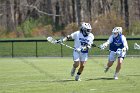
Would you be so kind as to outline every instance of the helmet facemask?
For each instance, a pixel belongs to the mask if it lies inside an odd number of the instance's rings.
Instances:
[[[116,32],[112,34],[114,35],[113,36],[114,38],[118,36],[119,34],[120,33]]]
[[[84,37],[88,36],[91,32],[91,28],[92,29],[90,24],[88,23],[83,23],[80,30]]]

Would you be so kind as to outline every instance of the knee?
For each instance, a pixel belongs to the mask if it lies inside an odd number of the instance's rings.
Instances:
[[[76,68],[80,65],[78,64],[80,63],[76,62],[72,65]]]
[[[119,60],[118,63],[118,64],[120,67],[122,63],[123,62]]]
[[[107,67],[111,67],[113,65],[114,61],[109,61],[107,65],[109,66]]]
[[[120,68],[122,63],[118,63],[117,67],[118,65]]]

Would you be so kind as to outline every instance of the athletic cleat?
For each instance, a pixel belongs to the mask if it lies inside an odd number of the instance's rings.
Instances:
[[[72,68],[71,72],[71,76],[74,76],[75,72],[76,69],[74,68]]]
[[[75,81],[81,81],[80,76],[78,75],[75,76]]]
[[[107,66],[104,70],[105,74],[109,69]]]
[[[113,79],[118,80],[118,77],[116,76],[113,77],[115,78]]]
[[[115,80],[118,80],[118,74],[115,74],[114,77]]]

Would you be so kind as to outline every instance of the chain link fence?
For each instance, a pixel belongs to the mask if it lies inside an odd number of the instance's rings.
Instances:
[[[66,47],[59,44],[52,44],[48,42],[45,40],[0,40],[0,57],[67,57],[72,56],[73,50],[70,49]],[[134,49],[134,43],[140,44],[140,38],[127,38],[129,47],[129,52],[128,50],[127,55],[136,55],[140,56],[140,50],[138,50]],[[106,48],[106,50],[102,50],[102,51],[99,49],[95,47],[91,49],[89,53],[89,56],[100,55],[108,55],[109,51],[105,51],[109,48]],[[108,39],[95,39],[94,42],[97,45],[99,45],[106,41]],[[73,46],[73,41],[66,41],[68,42],[64,42],[68,45]]]

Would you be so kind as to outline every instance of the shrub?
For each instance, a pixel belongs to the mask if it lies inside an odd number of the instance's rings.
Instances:
[[[31,18],[27,20],[20,26],[22,31],[23,31],[25,37],[30,37],[31,35],[32,29],[37,26],[38,23],[37,20],[35,20]]]
[[[38,36],[49,36],[53,35],[52,26],[50,25],[46,25],[48,26],[40,26],[33,29],[31,33],[31,36],[35,36],[33,37]]]
[[[65,36],[72,33],[73,32],[77,31],[78,29],[79,31],[78,25],[75,23],[72,23],[68,24],[62,32],[62,35]]]
[[[132,35],[136,35],[140,34],[140,22],[138,21],[134,22],[133,22],[130,28],[129,34],[130,33]]]
[[[120,18],[122,17],[116,15],[116,14],[112,12],[113,13],[107,13],[109,14],[99,16],[97,19],[92,21],[93,33],[96,35],[107,35],[111,34],[112,29],[117,26],[125,27],[124,26],[124,20]]]

